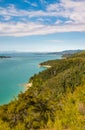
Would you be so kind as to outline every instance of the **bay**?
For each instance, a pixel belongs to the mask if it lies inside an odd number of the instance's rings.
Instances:
[[[11,56],[11,58],[1,59],[0,60],[0,105],[6,104],[10,102],[10,101],[14,99],[14,97],[17,97],[20,92],[24,92],[25,89],[23,85],[24,84],[29,81],[30,77],[34,75],[34,74],[39,72],[45,69],[46,68],[40,67],[38,65],[39,63],[49,60],[56,59],[60,59],[61,57],[61,55],[48,54],[32,53],[13,53],[9,54],[3,54],[1,55]]]

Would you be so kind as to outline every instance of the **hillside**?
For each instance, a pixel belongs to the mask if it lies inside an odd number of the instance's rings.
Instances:
[[[46,65],[51,66],[51,67],[38,74],[36,74],[32,77],[31,77],[29,82],[33,85],[24,93],[19,94],[17,98],[13,101],[7,105],[4,105],[0,107],[0,130],[37,130],[35,129],[42,130],[84,130],[85,128],[85,51],[83,51],[75,54],[65,59],[55,60],[48,61],[40,64],[42,66]]]

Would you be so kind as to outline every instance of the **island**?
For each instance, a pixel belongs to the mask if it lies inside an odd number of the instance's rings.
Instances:
[[[11,58],[11,56],[0,56],[0,59],[9,58]]]

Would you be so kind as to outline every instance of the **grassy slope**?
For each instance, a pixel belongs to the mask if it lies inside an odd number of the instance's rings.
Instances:
[[[41,65],[44,65],[43,64],[52,66],[52,67],[44,71],[39,73],[38,75],[34,75],[30,80],[33,84],[33,86],[26,91],[27,92],[21,94],[18,96],[18,100],[16,99],[9,104],[4,106],[0,107],[0,130],[4,129],[7,130],[18,130],[39,129],[44,129],[67,130],[83,130],[85,126],[84,127],[85,111],[85,80],[84,82],[85,76],[85,52],[81,52],[69,58],[60,60],[55,60],[42,63]]]

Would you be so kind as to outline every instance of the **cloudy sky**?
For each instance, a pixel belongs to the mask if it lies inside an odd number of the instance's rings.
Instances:
[[[69,49],[85,49],[85,0],[0,0],[0,51],[31,51],[29,52],[38,51],[46,51],[44,52],[51,51],[59,51]]]

